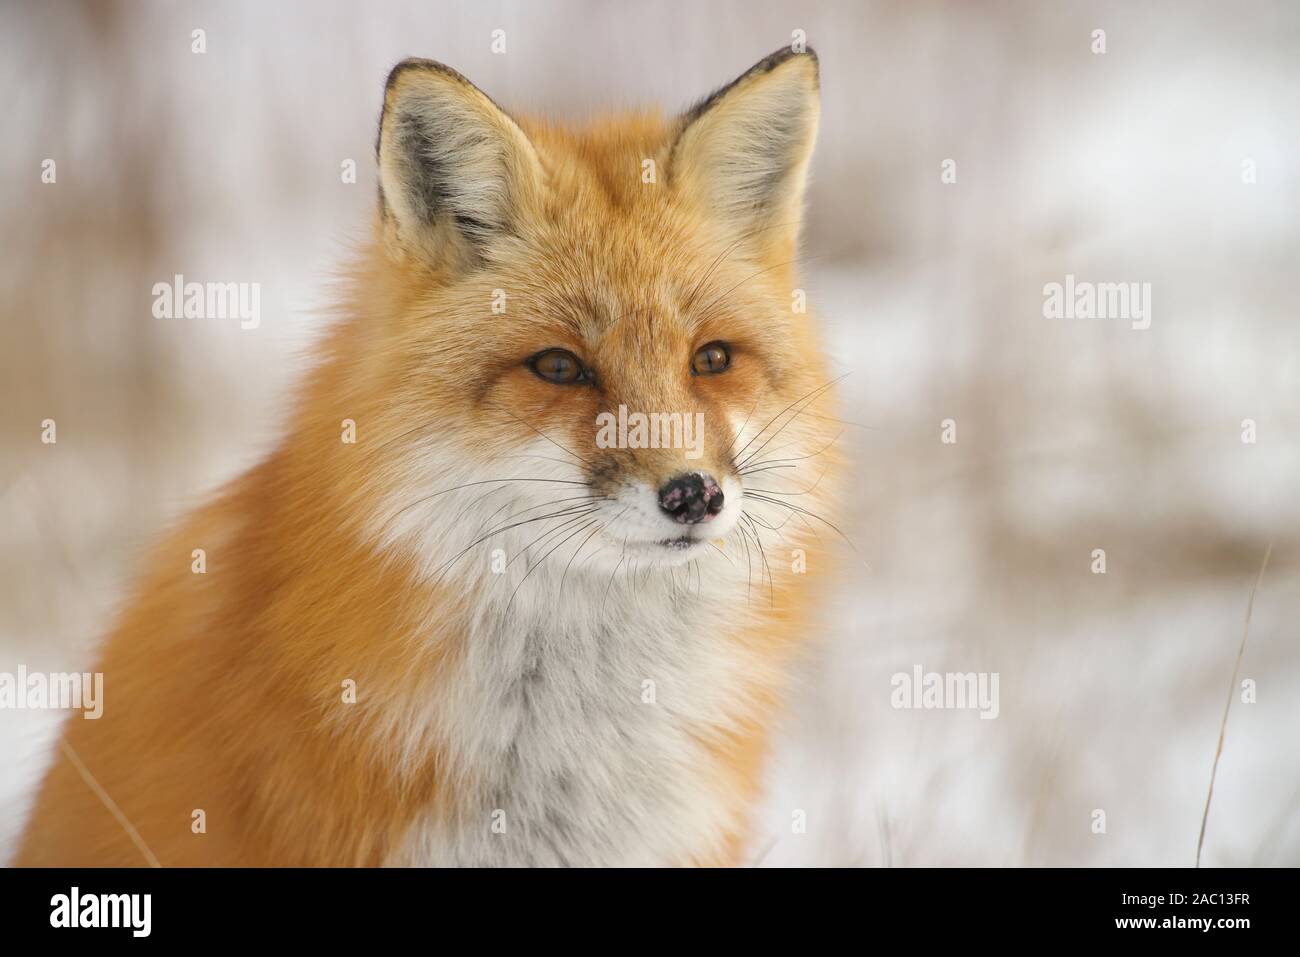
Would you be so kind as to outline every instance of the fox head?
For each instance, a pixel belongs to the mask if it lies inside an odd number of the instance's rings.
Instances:
[[[404,60],[388,77],[378,139],[379,203],[375,241],[355,289],[366,345],[351,360],[356,376],[341,388],[377,428],[365,480],[384,482],[387,494],[378,521],[387,540],[419,536],[436,568],[527,555],[521,569],[556,551],[569,576],[627,564],[674,567],[696,559],[745,563],[744,553],[796,527],[806,527],[829,419],[822,411],[829,385],[795,271],[807,173],[818,123],[819,70],[814,53],[783,50],[673,119],[643,112],[575,128],[510,116],[460,74],[431,60]]]

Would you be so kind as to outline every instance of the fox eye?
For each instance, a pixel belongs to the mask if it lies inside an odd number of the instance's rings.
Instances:
[[[557,384],[571,384],[586,380],[587,376],[579,359],[572,353],[563,349],[549,349],[535,355],[527,361],[532,371],[541,378]]]
[[[692,361],[692,373],[696,375],[706,375],[720,373],[729,367],[731,359],[729,348],[723,342],[712,342],[700,348],[695,354]]]

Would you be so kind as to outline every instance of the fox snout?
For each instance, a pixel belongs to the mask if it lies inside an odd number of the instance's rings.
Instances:
[[[676,477],[670,480],[659,489],[658,500],[661,510],[679,524],[698,524],[712,521],[722,509],[725,502],[724,493],[713,477],[698,472]]]

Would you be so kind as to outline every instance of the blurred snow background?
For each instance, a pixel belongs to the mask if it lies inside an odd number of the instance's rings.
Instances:
[[[810,199],[806,284],[844,380],[844,438],[855,472],[845,526],[871,573],[826,550],[842,580],[781,741],[754,851],[768,864],[1190,865],[1247,600],[1269,542],[1274,553],[1258,595],[1241,677],[1257,681],[1258,703],[1234,703],[1206,841],[1206,864],[1300,864],[1300,295],[1300,7],[1287,1],[1234,3],[544,2],[508,3],[70,3],[0,7],[0,81],[5,117],[0,169],[0,671],[85,669],[142,551],[164,525],[256,459],[274,435],[305,351],[320,330],[332,271],[367,228],[374,197],[372,147],[384,75],[397,59],[416,54],[449,62],[509,109],[577,116],[635,102],[682,108],[803,30],[822,58],[824,115]],[[14,842],[57,731],[51,715],[0,711],[0,862]],[[262,327],[153,320],[150,286],[174,275],[262,283]],[[1042,287],[1070,273],[1082,280],[1152,283],[1153,324],[1042,318]],[[924,669],[1000,674],[1000,716],[890,708],[890,675]],[[58,420],[58,445],[40,444],[44,418]],[[1107,550],[1107,575],[1090,573],[1092,549]],[[939,442],[943,419],[957,420],[957,444]],[[57,160],[57,184],[40,182],[43,159]],[[492,30],[506,30],[507,54],[490,53]],[[1091,833],[1092,810],[1106,810],[1107,834]],[[191,53],[192,30],[206,30],[207,53]],[[940,182],[943,160],[957,161],[957,183]],[[1257,422],[1258,442],[1242,444],[1244,418]],[[340,181],[344,160],[357,161],[357,183]],[[1106,54],[1090,52],[1095,29],[1106,30]],[[794,811],[805,812],[807,833],[791,833]],[[1242,183],[1243,160],[1254,162],[1257,182]]]

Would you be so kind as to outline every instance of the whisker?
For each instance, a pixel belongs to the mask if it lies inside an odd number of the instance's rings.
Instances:
[[[590,512],[577,514],[556,526],[543,532],[520,550],[508,561],[505,567],[508,568],[521,557],[526,556],[532,548],[536,546],[544,540],[561,532],[579,522]],[[529,568],[530,573],[535,565]]]
[[[737,471],[737,475],[752,475],[767,471],[785,469],[797,468],[798,466],[790,464],[775,464],[762,467],[756,466],[752,468]]]
[[[752,274],[745,279],[731,287],[719,296],[714,299],[699,312],[703,314],[708,313],[728,296],[737,289],[762,275],[780,268],[812,261],[823,257],[817,256],[800,256],[793,259],[768,266]]]
[[[595,495],[584,495],[557,499],[535,505],[511,513],[503,520],[507,522],[513,519],[538,509],[550,507],[567,502],[576,502],[580,501],[595,502],[602,500],[605,496]],[[492,512],[487,521],[490,521],[504,509],[518,503],[510,500]],[[473,534],[480,534],[480,530],[489,523],[484,521]]]
[[[585,509],[581,506],[572,506],[555,513],[535,517],[496,528],[490,531],[477,539],[434,571],[439,581],[453,565],[473,548],[497,534],[534,522],[560,517],[567,517],[581,513],[588,514],[598,511],[598,507]]]
[[[724,455],[729,455],[731,451],[747,426],[757,408],[761,398],[761,394],[755,401],[749,413],[739,429],[733,439],[724,452]]]
[[[742,513],[741,520],[744,521],[748,520],[751,525],[751,530],[755,538],[756,544],[759,550],[762,562],[767,574],[769,585],[769,602],[770,606],[774,607],[774,584],[771,572],[771,569],[766,557],[765,550],[761,541],[761,536],[756,525],[748,514]]]
[[[734,561],[727,555],[725,551],[714,542],[707,543],[716,551],[726,559],[728,563],[734,567]]]
[[[747,604],[752,603],[752,556],[750,552],[747,532],[743,525],[738,525],[737,528],[740,533],[745,549],[747,561]]]
[[[562,574],[559,586],[558,586],[556,599],[558,603],[562,597],[562,592],[568,572],[576,559],[588,542],[607,525],[602,523],[597,523],[597,527],[592,530],[583,540],[570,558]],[[612,521],[616,521],[618,517],[617,515]]]
[[[744,474],[751,469],[757,469],[758,466],[767,465],[772,465],[776,463],[796,462],[812,458],[822,454],[837,442],[843,434],[842,429],[833,439],[817,451],[807,455],[776,459],[769,459],[758,462],[744,469],[738,470],[740,474]]]
[[[824,471],[809,488],[801,491],[781,491],[753,488],[745,489],[746,493],[755,492],[762,494],[767,494],[785,496],[789,497],[809,494],[815,490],[825,476]]]
[[[618,563],[616,564],[608,582],[602,599],[601,610],[602,618],[604,614],[605,605],[608,599],[610,589],[611,589],[618,571],[623,565],[626,560],[626,543],[625,541],[623,553]]]
[[[534,426],[515,415],[507,409],[498,405],[493,407],[505,413],[517,422],[534,432],[567,454],[572,456],[589,467],[595,467],[590,461],[570,450],[553,439]]]
[[[789,508],[786,518],[778,528],[784,528],[791,518],[798,518],[813,536],[815,537],[819,544],[824,541],[818,530],[797,510],[793,508]],[[781,505],[786,505],[782,502],[768,502],[768,504]]]
[[[531,575],[544,564],[545,560],[557,549],[572,538],[579,534],[596,521],[594,520],[579,527],[561,540],[544,554],[540,560],[527,571],[512,593],[505,610],[507,614],[515,597]]]
[[[760,526],[769,530],[775,531],[775,527],[765,522],[750,512],[745,513],[749,520]]]
[[[794,413],[791,417],[758,448],[742,461],[738,463],[739,467],[743,467],[751,463],[759,454],[818,398],[832,387],[847,377],[851,373],[847,373],[832,380],[813,392],[805,405]],[[793,408],[798,402],[787,408]]]
[[[773,525],[760,518],[755,512],[746,512],[745,514],[749,516],[750,520],[754,522],[762,527],[779,535],[780,531],[789,520],[793,512],[788,513],[785,520],[779,525]]]
[[[514,504],[514,500],[508,500],[489,514],[485,520],[478,525],[473,534],[476,535],[480,534],[484,528],[489,526],[503,510],[510,508]]]
[[[861,423],[823,414],[811,412],[807,414],[814,418],[818,418],[837,423],[842,425],[851,426],[871,431],[879,431],[880,427],[871,426]]]
[[[539,455],[535,453],[513,453],[500,456],[500,458],[532,458],[572,467],[572,463],[566,460],[558,459],[548,456]]]
[[[733,461],[739,460],[746,450],[786,413],[805,400],[834,385],[839,380],[833,380],[814,389],[795,400],[779,412],[760,429],[753,438],[737,451],[733,456]],[[750,455],[742,462],[737,463],[742,466],[751,462],[754,456]]]
[[[817,520],[831,528],[845,542],[850,546],[861,560],[861,554],[856,545],[836,526],[823,517],[812,511],[803,507],[767,497],[761,494],[757,494],[752,496],[757,500],[794,510]],[[869,568],[864,558],[863,563]]]
[[[724,260],[739,247],[759,233],[771,229],[781,228],[798,225],[797,222],[769,224],[747,231],[725,248],[713,261],[693,287],[691,291],[685,299],[683,305],[684,310],[692,307],[696,297],[704,285]]]
[[[466,488],[489,484],[499,484],[513,482],[531,482],[564,484],[588,487],[586,482],[557,479],[525,478],[509,478],[494,480],[482,480],[470,482],[442,490],[420,498],[402,507],[387,520],[386,525],[390,523],[410,509],[443,495]]]

